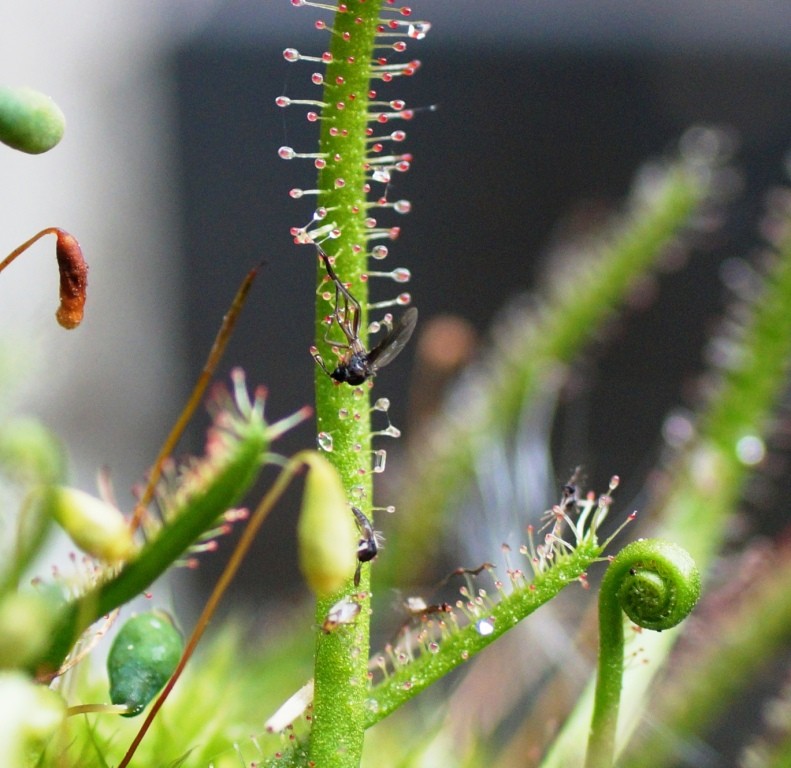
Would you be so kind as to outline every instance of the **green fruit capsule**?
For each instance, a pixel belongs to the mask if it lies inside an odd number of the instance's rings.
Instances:
[[[13,148],[31,154],[38,154],[48,151],[58,144],[62,137],[65,129],[65,119],[61,110],[50,97],[38,91],[25,87],[0,87],[0,141]]]
[[[166,612],[155,610],[128,619],[115,638],[108,656],[107,665],[110,683],[110,696],[113,704],[127,706],[130,711],[123,716],[130,717],[139,714],[161,689],[172,675],[182,655],[184,643],[181,635]]]

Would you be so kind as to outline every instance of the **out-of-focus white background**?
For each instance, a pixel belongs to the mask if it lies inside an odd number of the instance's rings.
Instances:
[[[172,85],[163,55],[174,42],[159,3],[76,1],[7,4],[4,14],[0,66],[4,83],[29,85],[51,95],[66,114],[67,130],[60,146],[41,156],[28,156],[3,148],[0,153],[2,216],[0,251],[6,253],[44,227],[58,225],[79,239],[90,268],[85,322],[75,331],[64,331],[54,321],[58,280],[53,237],[44,238],[8,268],[0,280],[3,342],[19,360],[19,380],[4,385],[19,392],[18,408],[35,412],[68,443],[75,483],[94,491],[97,467],[110,466],[122,507],[130,508],[129,487],[143,473],[161,439],[163,424],[172,417],[173,397],[183,389],[183,343],[182,338],[183,264],[174,214]]]

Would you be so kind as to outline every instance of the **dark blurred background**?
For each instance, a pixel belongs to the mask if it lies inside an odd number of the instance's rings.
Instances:
[[[683,404],[703,363],[702,347],[724,300],[717,267],[726,257],[745,255],[757,240],[765,190],[783,180],[791,127],[787,97],[791,76],[791,42],[779,31],[791,23],[788,3],[568,3],[415,2],[415,16],[434,23],[426,40],[412,43],[407,54],[423,61],[419,73],[378,89],[383,97],[405,99],[409,107],[428,107],[407,124],[408,140],[398,147],[415,155],[410,172],[394,176],[388,198],[411,200],[413,213],[397,222],[403,229],[382,269],[407,266],[412,272],[411,292],[423,326],[439,313],[462,316],[483,335],[502,304],[530,288],[551,265],[551,245],[616,213],[642,163],[671,155],[687,127],[704,122],[734,129],[740,140],[735,160],[744,186],[729,208],[726,226],[698,242],[684,271],[662,275],[657,300],[639,312],[629,312],[610,345],[586,369],[585,390],[563,411],[554,440],[559,483],[576,464],[584,463],[591,486],[601,489],[613,472],[624,478],[627,498],[638,489],[659,451],[661,422],[669,409]],[[263,258],[266,262],[226,358],[226,366],[243,364],[250,381],[268,384],[272,414],[283,415],[312,400],[313,363],[307,352],[312,328],[313,254],[292,244],[287,228],[308,222],[314,198],[292,201],[286,192],[293,186],[313,187],[311,161],[282,161],[275,152],[281,144],[311,152],[317,132],[304,118],[306,107],[276,108],[274,97],[318,98],[319,90],[308,82],[317,64],[285,62],[281,51],[288,46],[316,56],[326,47],[326,34],[313,30],[316,9],[283,9],[268,3],[228,2],[172,53],[177,113],[178,182],[180,186],[189,369],[197,372],[222,314],[245,271]],[[272,518],[245,570],[250,582],[235,587],[247,600],[295,585],[293,536],[296,496]],[[414,345],[377,380],[376,394],[393,400],[391,415],[396,426],[406,426]],[[285,453],[311,442],[311,429],[303,426],[279,445]],[[211,585],[221,560],[207,557],[198,575]]]

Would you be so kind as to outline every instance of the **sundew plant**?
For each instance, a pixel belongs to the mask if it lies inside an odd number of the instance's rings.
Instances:
[[[618,219],[576,248],[572,277],[558,273],[529,305],[511,308],[493,331],[485,353],[447,386],[444,403],[398,468],[388,467],[387,452],[401,432],[389,417],[388,364],[421,333],[420,318],[407,291],[380,301],[369,298],[370,281],[420,284],[420,265],[392,266],[409,202],[394,193],[412,162],[405,125],[422,116],[398,96],[403,77],[426,76],[415,57],[432,24],[393,0],[353,0],[333,5],[293,0],[294,9],[327,35],[323,51],[284,50],[284,60],[304,73],[304,95],[272,95],[273,107],[317,126],[317,147],[280,147],[279,157],[315,167],[315,187],[291,189],[296,221],[289,234],[317,269],[299,299],[315,306],[315,335],[304,343],[314,360],[315,402],[286,417],[270,418],[264,387],[247,380],[241,366],[205,396],[258,269],[252,269],[233,298],[192,394],[152,462],[133,510],[119,511],[107,486],[98,493],[68,485],[64,446],[33,417],[5,417],[0,426],[0,457],[5,499],[0,589],[0,758],[4,766],[443,766],[669,766],[698,748],[719,716],[746,695],[750,682],[790,637],[791,579],[787,546],[733,541],[732,522],[747,485],[765,466],[777,433],[791,350],[791,195],[784,189],[771,191],[757,256],[731,264],[732,309],[711,345],[715,352],[697,410],[668,419],[668,448],[637,511],[620,502],[618,468],[605,488],[588,488],[584,466],[561,473],[549,508],[520,510],[519,546],[501,545],[474,563],[452,549],[457,516],[477,472],[498,451],[517,463],[530,409],[552,410],[576,360],[595,343],[606,343],[605,329],[666,258],[709,236],[735,193],[729,135],[713,127],[691,127],[671,156],[642,169]],[[303,491],[296,529],[300,566],[312,604],[263,637],[233,616],[208,628],[224,593],[285,490],[299,476]],[[0,139],[12,149],[33,154],[55,149],[63,131],[63,115],[49,98],[28,88],[0,89]],[[163,610],[151,585],[173,567],[199,567],[232,527],[242,532],[194,627]],[[57,322],[74,334],[90,305],[89,270],[75,234],[53,226],[31,236],[0,263],[3,280],[14,281],[12,263],[40,238],[53,235],[61,283]],[[515,661],[532,640],[523,630],[555,603],[571,614],[567,664],[535,660],[529,672]],[[787,690],[777,685],[770,714],[756,726],[742,765],[787,765],[790,751]],[[36,576],[32,567],[46,540],[57,532],[81,551],[71,575]],[[183,429],[204,400],[213,416],[202,456],[174,459]],[[277,438],[312,417],[316,436],[292,457],[277,454]],[[440,559],[457,564],[433,585],[413,592],[412,582]],[[265,464],[278,468],[274,480],[258,499],[249,496]],[[385,491],[373,479],[385,472],[398,474]],[[132,611],[129,603],[149,595],[150,609]],[[397,610],[380,596],[401,589]],[[717,584],[730,569],[734,587]]]

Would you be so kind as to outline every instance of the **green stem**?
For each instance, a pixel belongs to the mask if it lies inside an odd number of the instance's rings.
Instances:
[[[640,627],[660,631],[676,626],[691,612],[700,595],[700,577],[694,562],[685,550],[672,543],[652,539],[636,541],[624,548],[613,560],[602,581],[599,602],[599,625],[600,639],[597,681],[586,768],[609,768],[613,764],[624,664],[624,636],[622,611]]]
[[[583,577],[591,565],[601,558],[603,548],[592,535],[570,552],[556,552],[556,563],[527,583],[521,574],[513,577],[514,591],[493,604],[481,590],[476,598],[481,602],[469,602],[465,606],[469,621],[465,626],[444,631],[442,639],[428,645],[418,657],[397,668],[370,691],[366,727],[370,727],[390,714],[396,709],[481,651],[536,610],[554,598],[562,589]],[[444,621],[453,628],[457,620],[454,614]]]
[[[328,209],[327,223],[332,222],[340,237],[324,243],[325,250],[336,259],[335,269],[362,307],[360,338],[367,345],[367,282],[361,278],[367,269],[365,161],[371,67],[381,0],[346,3],[349,11],[335,13],[331,50],[332,58],[326,69],[319,151],[331,159],[318,175],[319,205]],[[356,622],[331,633],[318,633],[316,646],[314,709],[308,759],[324,768],[359,766],[364,736],[364,704],[368,688],[367,663],[369,652],[369,574],[365,565],[359,587],[350,582],[339,593],[317,601],[316,621],[320,626],[332,605],[344,596],[354,595],[362,607]],[[317,430],[325,435],[319,444],[332,449],[326,454],[340,474],[349,500],[358,505],[372,498],[370,388],[336,384],[317,367],[315,377]],[[324,338],[327,328],[323,319],[335,309],[319,294],[316,305],[316,345],[326,362],[336,359]],[[327,274],[321,262],[317,268],[318,284],[322,283]]]

